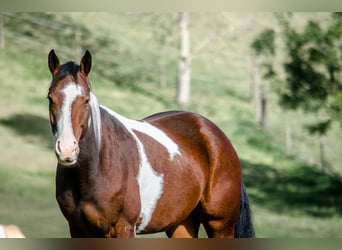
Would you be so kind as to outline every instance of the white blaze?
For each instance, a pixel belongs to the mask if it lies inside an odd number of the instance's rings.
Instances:
[[[80,96],[84,95],[84,91],[82,87],[73,82],[69,82],[60,92],[63,94],[64,98],[61,110],[61,115],[60,119],[57,123],[57,130],[55,136],[56,140],[60,140],[64,142],[66,141],[66,142],[75,140],[75,138],[72,126],[71,115],[72,104],[78,96]]]

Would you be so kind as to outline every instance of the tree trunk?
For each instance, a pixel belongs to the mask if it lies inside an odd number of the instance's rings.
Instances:
[[[78,56],[82,55],[82,47],[81,43],[82,35],[81,29],[77,28],[75,31],[75,52],[77,57],[80,57]]]
[[[268,102],[267,91],[263,88],[261,89],[260,98],[261,106],[259,122],[262,127],[265,128],[267,127],[267,119],[268,121],[267,112],[267,108]]]
[[[320,155],[320,163],[322,171],[325,171],[326,169],[326,164],[327,166],[326,162],[325,153],[324,136],[322,134],[319,139]]]
[[[286,136],[285,135],[286,145],[286,154],[289,156],[293,155],[292,154],[292,132],[291,127],[286,117],[285,116],[286,122],[285,120],[286,124],[286,128],[285,132]]]
[[[5,48],[4,30],[4,16],[1,12],[0,15],[0,47],[1,49]]]
[[[189,14],[186,12],[181,12],[179,21],[180,33],[180,50],[179,67],[178,74],[179,80],[177,94],[177,101],[180,105],[185,106],[189,105],[190,99],[190,88],[191,74],[190,65],[191,61],[190,54],[190,43],[188,26],[189,22]]]

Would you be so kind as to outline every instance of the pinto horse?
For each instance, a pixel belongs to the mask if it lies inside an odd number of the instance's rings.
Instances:
[[[78,64],[69,61],[61,66],[55,53],[52,49],[48,56],[48,65],[53,78],[48,93],[50,122],[55,141],[55,152],[58,160],[56,176],[56,196],[59,206],[69,225],[71,237],[134,237],[138,234],[155,233],[165,231],[168,237],[198,237],[199,226],[202,222],[208,237],[254,237],[254,232],[246,190],[242,182],[239,159],[230,141],[220,129],[209,120],[197,114],[186,112],[174,111],[155,114],[142,120],[131,120],[99,104],[96,97],[92,92],[88,76],[92,62],[91,55],[87,50]]]

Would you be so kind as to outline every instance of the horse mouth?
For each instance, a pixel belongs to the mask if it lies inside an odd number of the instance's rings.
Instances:
[[[76,165],[77,161],[77,159],[65,158],[67,159],[59,159],[58,157],[58,162],[60,165],[68,167]]]

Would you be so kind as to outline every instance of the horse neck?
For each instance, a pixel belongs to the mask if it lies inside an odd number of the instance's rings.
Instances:
[[[81,139],[79,144],[80,148],[79,164],[82,169],[82,172],[86,173],[87,176],[93,175],[97,172],[97,168],[99,163],[99,155],[101,143],[101,119],[100,108],[97,101],[96,97],[91,92],[90,105],[90,115],[88,121],[88,127]]]
[[[101,160],[100,157],[109,153],[113,147],[113,141],[108,141],[108,135],[116,136],[115,140],[118,144],[123,141],[127,142],[128,140],[133,139],[131,135],[111,113],[110,115],[111,110],[98,105],[99,106],[91,107],[91,114],[89,119],[88,128],[82,138],[80,142],[80,152],[79,163],[83,171],[95,174],[97,173],[99,169],[104,169],[108,165],[101,164]],[[120,154],[123,149],[119,147],[114,150],[115,153]]]
[[[93,199],[90,197],[94,197],[94,192],[96,193],[101,187],[99,181],[103,179],[103,172],[101,169],[101,161],[100,157],[101,151],[101,147],[107,147],[102,145],[102,139],[101,141],[101,145],[97,144],[98,139],[95,130],[93,120],[80,141],[80,153],[79,157],[78,166],[76,170],[77,172],[78,179],[79,191],[81,195],[84,199]]]
[[[93,169],[97,166],[99,159],[99,147],[96,142],[96,137],[93,129],[91,125],[87,130],[85,134],[80,141],[79,145],[80,147],[79,163],[83,171],[86,169],[90,169],[89,170]]]

